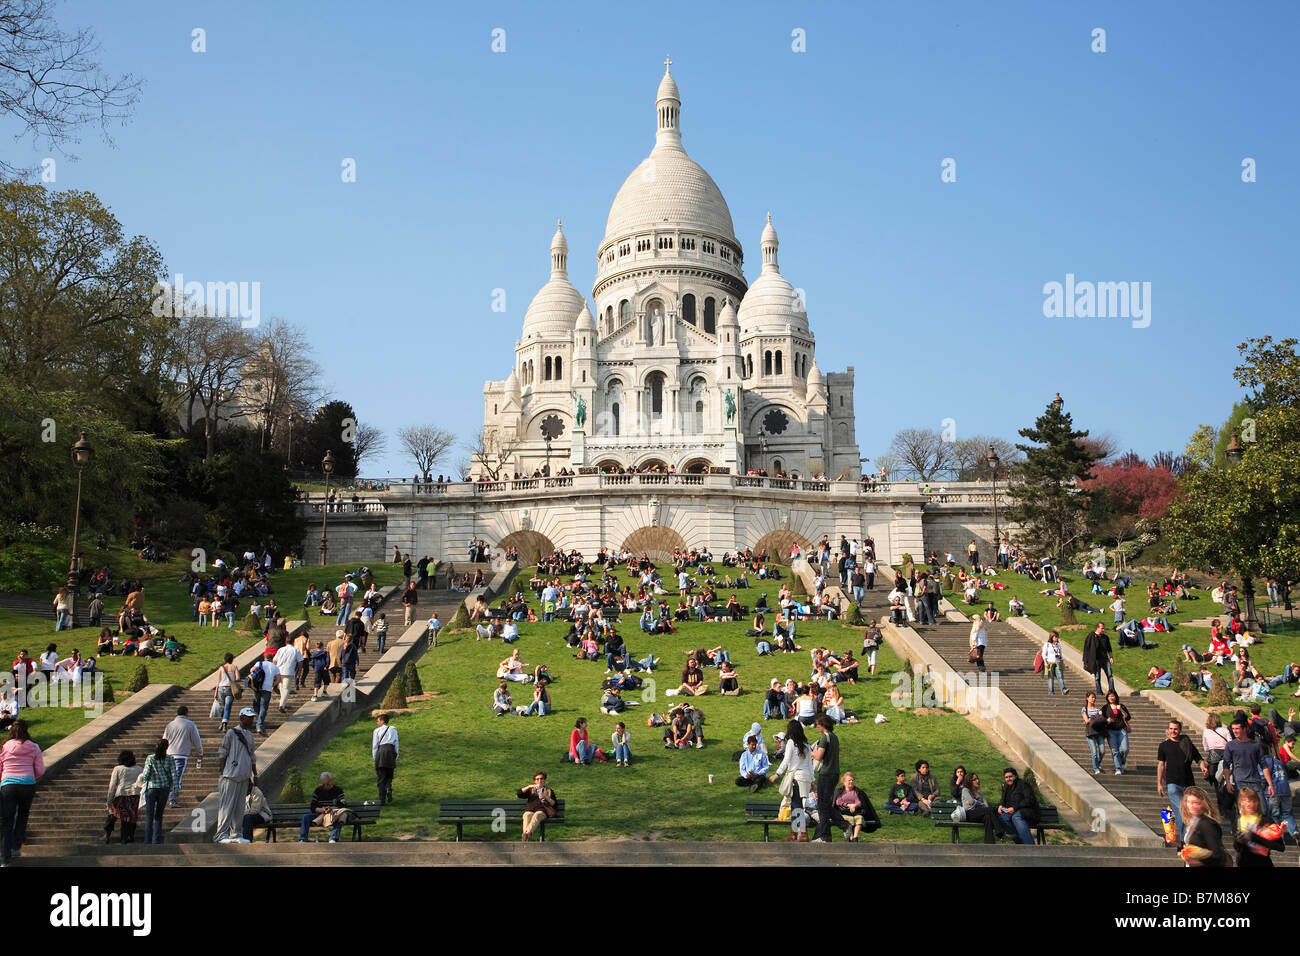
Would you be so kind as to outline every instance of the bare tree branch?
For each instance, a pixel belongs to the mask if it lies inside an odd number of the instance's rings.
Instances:
[[[431,473],[434,463],[442,457],[456,442],[455,436],[449,432],[431,425],[411,426],[401,429],[398,433],[399,442],[403,450],[415,460],[418,474],[426,475]]]
[[[22,126],[14,141],[28,136],[68,155],[65,147],[77,141],[77,128],[90,124],[98,124],[105,142],[113,145],[108,130],[111,122],[127,120],[140,96],[140,81],[127,73],[117,78],[103,74],[97,61],[100,49],[93,31],[82,29],[73,34],[64,33],[53,19],[53,5],[47,0],[0,0],[0,112],[12,116]],[[13,164],[0,159],[0,171],[15,177],[27,171]]]

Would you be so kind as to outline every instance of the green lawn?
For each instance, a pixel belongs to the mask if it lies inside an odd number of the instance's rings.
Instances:
[[[193,612],[187,586],[178,581],[190,563],[181,557],[162,564],[140,561],[132,552],[112,552],[110,559],[116,577],[142,578],[145,586],[145,614],[154,625],[176,635],[188,650],[176,663],[163,658],[101,657],[99,667],[112,682],[121,701],[128,681],[138,665],[146,665],[151,682],[190,685],[216,670],[226,652],[238,654],[252,644],[254,637],[237,629],[202,627],[192,621]],[[64,657],[75,648],[92,657],[99,630],[86,627],[55,633],[53,619],[0,610],[0,657],[12,662],[23,647],[37,658],[51,642]],[[306,617],[302,602],[309,581],[325,586],[337,586],[344,574],[356,569],[355,564],[276,571],[271,577],[273,595],[290,621]],[[47,747],[81,725],[86,718],[82,707],[68,708],[30,707],[23,712],[39,745]],[[380,586],[401,583],[401,566],[378,564],[370,566]],[[105,598],[105,623],[111,626],[123,600],[120,595]],[[326,620],[316,613],[313,622]]]
[[[546,769],[559,796],[567,800],[571,825],[552,830],[556,839],[609,839],[756,840],[761,831],[743,824],[743,803],[753,796],[733,783],[738,768],[732,757],[753,720],[761,720],[763,693],[771,677],[809,679],[808,649],[816,642],[837,650],[861,648],[861,630],[826,622],[801,622],[797,637],[805,652],[758,658],[745,623],[686,623],[673,635],[651,637],[640,632],[636,615],[623,614],[619,631],[638,658],[651,650],[663,660],[656,687],[646,686],[647,701],[623,714],[631,735],[632,765],[624,769],[609,763],[584,767],[561,762],[576,717],[587,716],[592,742],[607,748],[617,718],[598,713],[605,662],[577,661],[564,643],[567,623],[522,624],[518,648],[528,664],[546,663],[556,680],[550,689],[555,711],[545,718],[495,717],[490,708],[496,666],[511,650],[497,642],[476,642],[474,630],[444,635],[418,665],[424,689],[436,695],[393,721],[402,742],[393,806],[386,808],[374,834],[383,838],[454,838],[454,829],[433,823],[441,798],[512,798],[538,768]],[[893,709],[889,697],[902,662],[884,649],[875,678],[843,686],[847,706],[862,722],[839,728],[842,770],[852,770],[879,810],[895,767],[911,772],[916,759],[926,758],[944,787],[957,762],[977,770],[993,788],[1006,761],[977,729],[960,716],[943,710],[920,714]],[[662,690],[677,686],[687,651],[722,644],[728,649],[741,679],[741,697],[719,697],[715,687],[696,701],[706,715],[704,750],[665,751],[659,729],[645,726],[650,711],[662,712],[681,698],[664,698]],[[322,769],[333,772],[352,800],[375,799],[375,781],[369,746],[375,722],[365,715],[332,741],[304,778],[308,793]],[[883,830],[871,839],[947,843],[951,834],[924,820],[887,816]],[[735,593],[748,606],[765,590],[774,606],[780,584]],[[494,835],[484,827],[471,831],[474,839],[519,839],[518,832]],[[531,701],[531,684],[511,686],[516,703]],[[774,719],[763,726],[768,737],[784,725]],[[716,686],[716,671],[706,668],[706,680]],[[780,799],[770,787],[758,799]],[[887,715],[888,723],[874,724],[876,713]],[[532,570],[524,570],[517,579],[525,585]],[[671,568],[660,568],[667,583]]]

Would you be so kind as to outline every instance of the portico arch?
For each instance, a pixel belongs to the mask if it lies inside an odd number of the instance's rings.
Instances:
[[[686,543],[682,536],[670,528],[659,526],[645,526],[631,533],[620,546],[636,554],[646,553],[655,562],[665,562],[670,560],[673,549],[686,549]]]
[[[810,543],[794,531],[786,530],[774,530],[762,536],[752,547],[755,552],[767,550],[772,561],[784,565],[788,564],[788,556],[792,547],[797,544],[806,556],[810,547]]]
[[[535,563],[538,556],[545,557],[557,550],[556,546],[549,537],[539,532],[531,530],[519,530],[509,534],[498,542],[493,549],[503,551],[509,547],[514,547],[518,552],[521,565],[530,565]]]

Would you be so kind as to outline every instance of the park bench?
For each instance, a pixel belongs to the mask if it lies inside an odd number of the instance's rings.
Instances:
[[[764,842],[770,842],[769,831],[771,825],[789,826],[790,820],[779,820],[780,802],[745,802],[744,807],[746,824],[762,825],[764,829]],[[864,816],[863,833],[869,833],[880,830],[882,823],[877,813],[870,816]],[[809,822],[809,829],[813,829],[813,824]]]
[[[957,805],[954,801],[932,803],[929,816],[935,823],[935,827],[950,827],[952,835],[952,843],[956,844],[960,842],[959,834],[961,829],[966,828],[978,829],[984,832],[984,843],[996,843],[996,831],[992,823],[991,814],[987,822],[952,821],[951,816]],[[1046,838],[1045,831],[1049,829],[1064,829],[1065,825],[1060,818],[1059,810],[1053,805],[1045,805],[1039,806],[1039,822],[1031,825],[1037,844],[1045,844]],[[995,805],[991,810],[996,811]]]
[[[272,806],[272,820],[265,824],[267,842],[277,842],[277,828],[289,828],[295,833],[299,831],[303,815],[312,812],[310,803],[280,804]],[[382,808],[377,802],[372,804],[350,805],[346,808],[356,815],[354,820],[343,825],[352,827],[353,833],[352,838],[354,842],[360,841],[363,827],[377,822]]]
[[[491,826],[499,821],[516,824],[522,829],[522,816],[528,801],[512,798],[504,800],[491,800],[453,799],[440,801],[439,815],[436,822],[443,825],[456,825],[456,843],[463,840],[463,826],[481,824]],[[540,840],[544,842],[546,826],[565,823],[565,801],[559,798],[556,802],[556,815],[541,821],[538,830]]]

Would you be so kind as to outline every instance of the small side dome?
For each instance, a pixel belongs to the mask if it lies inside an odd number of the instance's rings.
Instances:
[[[551,277],[534,297],[525,313],[522,336],[524,343],[540,339],[570,339],[573,332],[575,317],[586,305],[586,301],[567,278],[567,242],[562,231],[562,225],[557,220],[557,229],[550,246]]]
[[[587,331],[592,333],[596,333],[596,324],[588,304],[584,301],[583,308],[577,318],[576,325],[576,330],[580,332]]]

